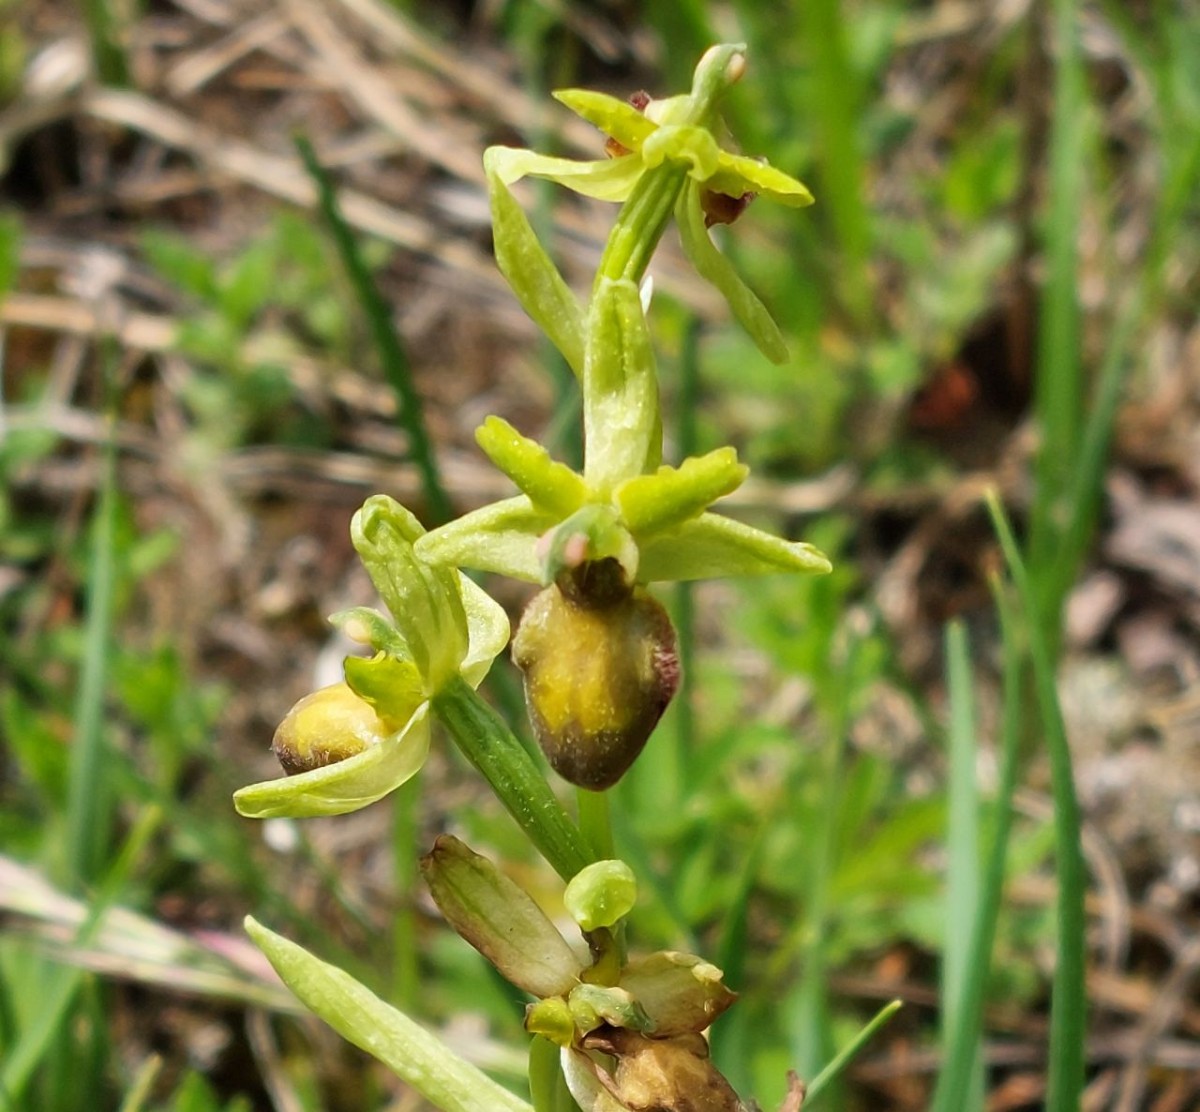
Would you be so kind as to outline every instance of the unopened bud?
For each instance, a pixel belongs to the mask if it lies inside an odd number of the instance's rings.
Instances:
[[[643,589],[626,586],[617,560],[607,559],[586,564],[560,577],[559,581],[532,599],[513,642],[513,660],[524,673],[526,697],[537,738],[551,766],[570,783],[592,790],[604,790],[617,782],[639,754],[679,685],[679,665],[674,631],[665,609]]]

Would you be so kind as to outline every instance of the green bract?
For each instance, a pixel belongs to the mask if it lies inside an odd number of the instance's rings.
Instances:
[[[610,159],[577,161],[510,147],[489,147],[484,159],[492,204],[496,255],[501,268],[527,311],[549,336],[579,376],[584,376],[584,312],[540,244],[507,187],[524,176],[538,176],[600,200],[626,203],[597,275],[597,285],[606,278],[640,278],[668,217],[674,212],[684,250],[700,275],[716,286],[763,353],[775,362],[784,362],[788,354],[779,330],[758,298],[747,288],[708,236],[707,198],[715,194],[737,202],[761,195],[793,207],[811,204],[814,197],[802,183],[765,162],[725,150],[719,141],[725,132],[716,114],[717,101],[744,71],[744,46],[727,45],[711,48],[698,65],[691,93],[648,103],[643,111],[606,94],[578,89],[558,91],[555,98],[605,133],[618,153]]]
[[[459,676],[475,688],[509,638],[509,623],[503,609],[471,581],[452,568],[433,567],[415,556],[414,543],[425,531],[411,514],[387,496],[370,497],[353,519],[351,531],[354,544],[395,622],[363,607],[335,616],[335,622],[354,638],[376,649],[372,658],[347,657],[344,667],[345,681],[305,697],[284,720],[276,734],[275,748],[286,768],[310,768],[296,775],[250,785],[234,793],[235,808],[246,817],[308,817],[339,814],[359,809],[393,791],[417,772],[428,753],[430,733],[429,700]]]

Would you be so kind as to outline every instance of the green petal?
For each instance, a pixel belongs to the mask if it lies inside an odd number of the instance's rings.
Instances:
[[[717,287],[725,298],[734,314],[761,350],[773,363],[784,363],[788,357],[787,349],[778,327],[760,300],[745,286],[728,261],[713,244],[706,229],[699,195],[699,185],[693,182],[683,192],[676,207],[676,217],[682,245],[689,259],[700,275]]]
[[[642,582],[691,580],[695,579],[785,573],[827,573],[832,569],[829,560],[811,544],[788,541],[729,518],[711,513],[707,513],[674,529],[657,536],[640,546],[641,558],[639,578]]]
[[[437,1037],[383,1001],[343,971],[324,962],[248,917],[245,922],[246,930],[296,997],[310,1010],[351,1043],[374,1056],[443,1112],[533,1112],[531,1106],[502,1087],[477,1068],[460,1058]]]
[[[583,312],[578,300],[566,283],[534,233],[524,212],[498,175],[489,172],[488,182],[493,220],[493,242],[497,264],[525,310],[552,341],[580,379],[583,372]]]
[[[347,684],[356,695],[372,707],[376,714],[393,728],[401,727],[412,714],[413,710],[426,696],[423,678],[412,661],[399,659],[382,652],[369,659],[352,656],[345,659],[343,669]]]
[[[702,512],[717,499],[738,489],[750,470],[738,462],[735,448],[725,447],[704,456],[686,459],[678,469],[667,466],[660,467],[655,474],[636,477],[620,485],[613,494],[625,524],[639,540],[653,532],[678,525]]]
[[[556,927],[523,888],[502,873],[490,860],[476,853],[453,835],[438,836],[431,852],[420,860],[421,872],[439,909],[453,929],[476,949],[512,984],[538,998],[564,995],[577,984],[584,967]]]
[[[585,478],[590,489],[604,495],[619,483],[642,473],[653,450],[656,431],[660,429],[658,392],[655,359],[637,285],[632,280],[602,278],[597,284],[589,310],[584,384]]]
[[[651,169],[665,161],[688,163],[689,173],[697,181],[706,181],[718,171],[720,150],[710,130],[700,127],[675,125],[661,127],[645,140],[641,149],[641,156],[646,166]]]
[[[417,558],[412,545],[425,531],[414,516],[387,495],[369,497],[351,522],[351,539],[381,597],[390,610],[430,690],[438,689],[457,669],[467,650],[467,631],[457,576],[451,568],[435,567]]]
[[[632,154],[613,159],[581,161],[542,155],[522,148],[492,147],[485,152],[485,170],[507,186],[526,176],[535,176],[553,181],[583,195],[606,201],[621,202],[627,198],[644,169],[640,156]]]
[[[723,151],[719,155],[720,168],[707,183],[708,188],[736,197],[748,192],[753,192],[789,206],[800,207],[811,205],[814,199],[807,187],[797,180],[767,163],[746,156],[736,155]]]
[[[476,432],[476,441],[496,467],[509,477],[529,498],[535,507],[559,517],[566,517],[580,507],[588,494],[587,486],[579,475],[564,464],[552,460],[545,448],[535,441],[524,436],[502,418],[490,415]]]
[[[636,150],[647,136],[655,131],[657,125],[644,114],[627,102],[603,93],[581,89],[556,90],[552,95],[572,111],[586,120],[631,151]]]
[[[510,624],[504,608],[469,578],[460,575],[463,604],[467,622],[469,644],[467,653],[460,666],[462,677],[473,687],[478,687],[490,668],[492,663],[508,643],[510,632]]]
[[[297,775],[249,785],[236,792],[233,798],[238,813],[249,818],[293,817],[302,818],[336,815],[355,811],[380,799],[411,778],[422,766],[428,753],[430,732],[427,703],[422,703],[402,729],[376,745],[346,760]]]
[[[416,551],[421,558],[435,564],[492,572],[536,583],[541,583],[541,565],[534,550],[537,539],[558,521],[555,516],[534,508],[528,497],[523,495],[485,506],[426,534],[417,542]]]

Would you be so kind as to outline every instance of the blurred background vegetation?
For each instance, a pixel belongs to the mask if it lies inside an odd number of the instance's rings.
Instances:
[[[1200,10],[1191,0],[674,0],[457,0],[0,0],[0,1106],[15,1109],[420,1109],[419,1100],[295,1009],[239,929],[249,910],[416,1012],[504,1081],[522,1085],[521,1003],[440,921],[414,877],[413,854],[447,828],[505,862],[552,907],[559,890],[470,770],[445,746],[401,796],[346,819],[256,824],[235,817],[230,791],[274,772],[268,741],[284,711],[341,663],[324,615],[371,599],[346,537],[349,516],[369,492],[389,492],[434,521],[412,440],[414,403],[385,372],[362,300],[293,138],[310,139],[370,274],[393,308],[441,483],[458,512],[507,492],[473,445],[473,427],[497,412],[568,458],[579,450],[571,376],[537,338],[492,265],[481,149],[498,141],[597,157],[603,140],[546,98],[558,86],[675,93],[711,41],[747,41],[751,65],[726,114],[742,147],[805,179],[819,203],[804,212],[752,206],[724,242],[789,334],[791,363],[767,365],[669,245],[653,268],[670,458],[733,441],[756,475],[727,508],[822,545],[838,564],[822,581],[708,584],[671,595],[689,666],[683,695],[618,795],[618,847],[644,880],[634,944],[692,949],[721,964],[743,999],[713,1031],[714,1055],[739,1090],[776,1106],[790,1067],[811,1078],[888,998],[907,1005],[820,1104],[834,1109],[1045,1108],[1053,970],[1088,995],[1065,1037],[1086,1060],[1084,1108],[1186,1112],[1200,1106],[1200,291]],[[585,284],[612,211],[547,189],[523,194],[572,280]],[[1006,563],[984,501],[994,488],[1019,533],[1022,564]],[[1062,723],[1082,809],[1084,871],[1067,869],[1074,834]],[[1069,904],[1086,910],[1086,964],[1071,967]],[[991,963],[969,944],[997,899]],[[980,1012],[981,1068],[954,1044]],[[947,1066],[962,1059],[965,1100],[947,1104]],[[524,592],[489,583],[516,617]],[[513,678],[500,675],[492,696],[512,708]]]

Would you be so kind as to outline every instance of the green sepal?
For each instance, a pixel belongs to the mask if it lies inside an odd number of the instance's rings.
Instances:
[[[533,1112],[533,1108],[454,1053],[441,1040],[401,1012],[385,1003],[352,977],[248,917],[244,928],[289,988],[305,1006],[351,1043],[371,1054],[443,1112]]]
[[[262,819],[276,817],[309,818],[349,813],[371,804],[394,790],[413,776],[423,764],[428,754],[430,735],[428,704],[421,703],[401,730],[368,749],[343,761],[296,775],[249,785],[235,792],[233,799],[237,812],[245,817]]]
[[[527,496],[521,495],[482,507],[424,535],[415,546],[418,557],[431,563],[491,572],[535,583],[542,581],[542,566],[535,552],[536,540],[558,521],[556,516],[535,508]]]
[[[738,461],[735,448],[725,447],[702,456],[687,459],[677,468],[662,465],[654,474],[639,476],[622,483],[614,492],[614,500],[627,527],[641,540],[656,531],[676,526],[698,515],[715,501],[737,489],[748,475],[749,469]]]
[[[611,557],[620,563],[628,581],[634,582],[638,574],[638,548],[632,536],[622,523],[615,508],[608,504],[589,503],[558,524],[537,546],[542,558],[539,580],[544,587],[555,581],[562,571],[576,567],[586,560],[596,561]]]
[[[567,999],[568,1005],[576,1027],[580,1033],[587,1034],[604,1024],[645,1033],[653,1033],[654,1023],[631,993],[620,987],[583,983],[572,989]]]
[[[700,275],[716,287],[728,303],[733,313],[766,357],[776,364],[785,363],[789,354],[778,327],[761,301],[742,281],[726,258],[713,244],[705,226],[699,191],[703,187],[690,181],[681,194],[676,206],[676,219],[683,248],[690,261]]]
[[[583,931],[589,932],[614,926],[632,910],[637,900],[637,886],[635,877],[629,866],[620,860],[604,860],[587,866],[569,882],[564,893],[564,904],[568,912]]]
[[[573,112],[587,121],[631,151],[636,150],[646,138],[656,130],[657,125],[629,103],[603,93],[584,89],[572,88],[553,92],[553,96]]]
[[[370,658],[348,657],[344,660],[343,669],[347,684],[356,695],[370,705],[380,719],[394,728],[402,725],[411,716],[413,708],[426,697],[423,679],[415,664],[409,660],[402,660],[381,652]]]
[[[555,345],[578,378],[582,379],[584,350],[583,329],[583,312],[578,299],[571,290],[536,236],[524,212],[499,175],[489,172],[487,176],[493,224],[493,243],[497,264],[524,309]],[[490,162],[485,154],[485,167]]]
[[[544,155],[522,148],[492,147],[485,152],[485,170],[507,186],[527,175],[553,181],[583,195],[606,201],[619,202],[627,198],[645,168],[639,155],[629,155],[611,159],[580,161]]]
[[[351,521],[351,538],[374,585],[393,616],[417,666],[431,691],[444,683],[457,668],[468,649],[468,637],[457,572],[452,568],[431,565],[416,556],[413,545],[424,533],[424,529],[411,513],[385,494],[369,497]]]
[[[720,151],[716,140],[707,128],[691,126],[669,125],[658,128],[644,140],[640,152],[646,168],[653,168],[667,161],[687,164],[691,178],[701,182],[706,181],[716,173],[720,165]]]
[[[431,852],[421,859],[420,868],[434,900],[453,929],[476,949],[512,984],[538,998],[565,995],[578,981],[584,967],[560,933],[529,895],[490,861],[451,835],[439,835]]]
[[[804,184],[770,164],[744,155],[736,155],[721,151],[718,171],[705,183],[707,188],[738,198],[746,192],[752,192],[791,207],[805,207],[815,202],[812,194]]]
[[[405,641],[393,623],[373,608],[358,606],[335,613],[329,617],[328,621],[354,643],[368,646],[376,652],[385,652],[400,659],[411,659],[411,653]]]
[[[630,279],[600,278],[595,289],[588,315],[584,384],[585,480],[592,491],[607,495],[618,483],[642,473],[653,450],[654,433],[661,428],[655,359],[637,285]]]
[[[545,448],[535,441],[520,434],[511,424],[496,416],[490,416],[475,432],[476,441],[495,466],[511,479],[530,500],[535,508],[560,517],[565,517],[579,508],[587,498],[588,490],[583,478],[564,464],[553,460]]]
[[[824,574],[831,570],[831,563],[818,549],[807,543],[791,542],[721,515],[706,513],[673,529],[659,534],[640,544],[640,582],[687,580],[786,573]]]

